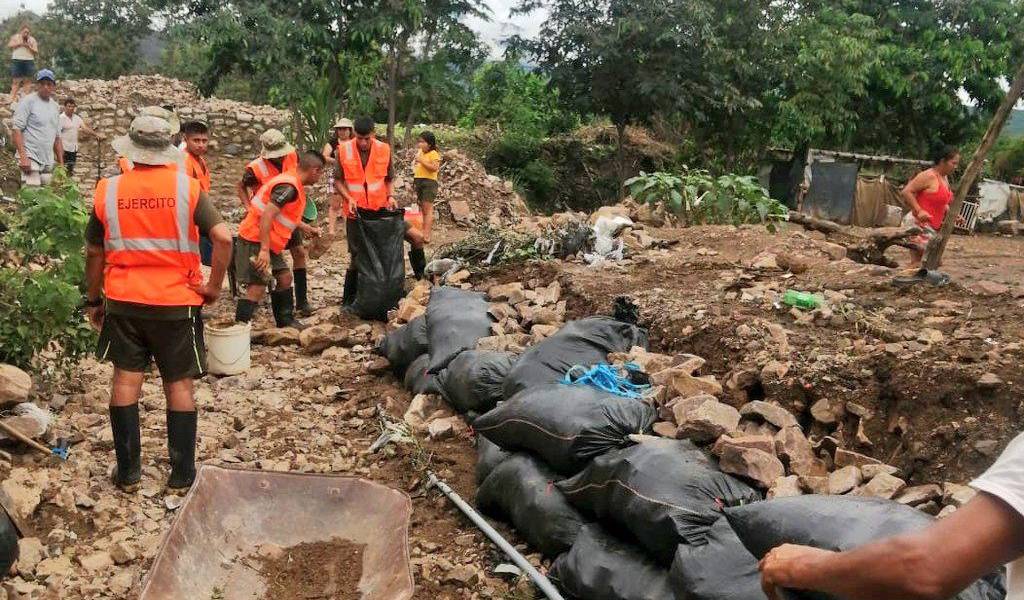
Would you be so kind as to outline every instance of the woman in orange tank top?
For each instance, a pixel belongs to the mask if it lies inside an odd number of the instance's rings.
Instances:
[[[933,158],[933,166],[917,174],[903,189],[901,193],[903,200],[911,210],[904,221],[904,225],[914,224],[923,228],[930,228],[936,231],[940,229],[954,195],[947,179],[957,169],[961,155],[955,147],[944,146]],[[911,257],[910,268],[920,268],[927,244],[934,234],[927,232],[913,239],[918,247],[910,250]],[[912,214],[914,222],[909,222]]]

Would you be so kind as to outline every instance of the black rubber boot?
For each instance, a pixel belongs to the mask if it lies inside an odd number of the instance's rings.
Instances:
[[[113,481],[115,485],[125,491],[133,491],[138,488],[141,478],[141,449],[139,407],[137,403],[129,406],[110,406],[109,410],[117,467],[113,477]]]
[[[414,248],[409,251],[408,256],[414,275],[417,280],[423,279],[427,262],[424,249],[420,248],[418,249]]]
[[[307,269],[303,268],[299,269],[293,269],[293,284],[295,300],[295,307],[300,316],[308,316],[312,315],[312,310],[308,301],[307,274]]]
[[[167,432],[168,448],[171,471],[167,483],[167,488],[173,490],[188,489],[195,480],[195,454],[197,423],[197,411],[181,412],[168,410],[166,414],[167,418]]]
[[[271,291],[271,298],[272,310],[277,328],[285,327],[296,326],[295,315],[294,295],[291,288]]]
[[[241,323],[247,323],[251,321],[255,312],[258,307],[258,303],[252,301],[245,298],[240,298],[236,303],[235,321]]]
[[[358,275],[358,271],[354,269],[350,269],[345,271],[342,305],[345,306],[350,306],[354,303],[357,291]]]

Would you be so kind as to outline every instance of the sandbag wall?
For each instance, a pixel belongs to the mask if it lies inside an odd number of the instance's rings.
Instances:
[[[441,397],[471,423],[478,437],[477,506],[486,515],[510,523],[532,548],[551,560],[550,576],[568,598],[592,600],[765,600],[756,563],[769,549],[782,543],[812,543],[839,551],[882,537],[927,526],[934,518],[911,507],[883,499],[813,496],[764,500],[761,483],[723,472],[715,455],[690,440],[650,436],[659,414],[652,401],[621,397],[592,387],[562,383],[569,368],[609,362],[611,354],[645,354],[647,333],[635,325],[606,317],[592,317],[570,322],[544,336],[531,335],[531,343],[520,353],[489,350],[493,341],[526,320],[533,309],[515,310],[516,290],[489,294],[491,305],[482,294],[449,288],[434,289],[425,314],[386,337],[379,349],[415,394],[423,422],[439,406],[426,403],[427,394]],[[1005,595],[997,575],[978,582],[959,596],[958,600],[997,600]],[[820,595],[795,595],[799,598],[824,598]]]

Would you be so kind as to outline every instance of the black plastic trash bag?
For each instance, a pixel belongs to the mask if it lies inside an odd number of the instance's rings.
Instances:
[[[682,600],[686,596],[677,596],[671,589],[668,571],[655,564],[640,550],[614,537],[594,523],[581,529],[570,551],[556,558],[548,575],[568,597],[575,600]]]
[[[559,474],[572,475],[584,468],[589,460],[612,449],[630,445],[629,435],[649,432],[656,419],[656,411],[642,401],[621,397],[587,386],[548,384],[531,387],[476,419],[473,426],[476,431],[507,450],[526,450],[538,456]]]
[[[429,363],[430,359],[429,355],[423,354],[410,364],[406,370],[403,383],[405,388],[413,394],[437,394],[439,391],[437,387],[435,376],[427,372],[427,367]]]
[[[488,312],[489,306],[483,294],[450,287],[443,287],[433,290],[426,312],[427,333],[430,346],[431,362],[428,370],[435,374],[445,367],[462,351],[475,349],[478,339],[490,336],[492,320]]]
[[[517,453],[495,467],[480,486],[476,494],[476,504],[481,511],[488,515],[511,523],[517,532],[529,545],[548,557],[554,557],[569,550],[585,521],[578,511],[570,505],[554,484],[558,476],[532,456],[524,453]]]
[[[476,436],[477,454],[477,463],[475,473],[476,482],[479,486],[497,466],[512,456],[514,454],[505,450],[495,444],[483,436]]]
[[[18,560],[20,552],[18,541],[19,537],[17,528],[11,519],[3,509],[0,509],[0,577],[7,573],[12,565]]]
[[[777,546],[787,544],[811,546],[832,551],[846,551],[877,540],[924,529],[935,521],[933,517],[913,508],[888,500],[866,497],[807,495],[768,500],[752,505],[725,509],[725,514],[734,531],[753,556],[760,559]],[[974,583],[952,600],[984,600],[992,597],[992,583],[1000,578],[997,573]],[[792,598],[804,600],[836,600],[831,596],[818,592],[790,591]]]
[[[678,548],[670,572],[670,580],[674,590],[689,600],[768,600],[762,589],[758,561],[743,545],[723,516],[715,522],[708,532],[705,544],[697,545],[681,544]]]
[[[359,209],[357,219],[347,227],[347,235],[352,236],[348,244],[355,250],[354,263],[358,273],[356,295],[352,307],[354,313],[364,319],[386,321],[388,311],[396,307],[404,294],[405,265],[404,258],[404,244],[405,224],[403,211],[367,211]]]
[[[608,353],[627,352],[634,346],[647,347],[647,334],[645,329],[607,317],[591,317],[570,322],[555,334],[525,351],[506,378],[504,385],[504,397],[508,399],[523,390],[531,386],[562,381],[567,371],[575,365],[589,366],[607,361]]]
[[[704,544],[711,525],[720,518],[722,507],[743,505],[761,500],[759,492],[737,479],[720,471],[692,442],[681,440],[657,439],[597,456],[579,475],[558,484],[570,502],[584,513],[600,521],[607,521],[628,532],[655,558],[666,565],[671,563],[679,544]]]
[[[461,353],[443,370],[437,376],[438,386],[444,399],[458,411],[483,413],[492,409],[503,398],[502,386],[505,378],[514,364],[515,356],[509,353],[468,350]]]
[[[412,362],[422,355],[427,353],[429,348],[428,342],[425,315],[416,318],[382,338],[376,349],[378,354],[388,359],[395,374],[401,376]]]

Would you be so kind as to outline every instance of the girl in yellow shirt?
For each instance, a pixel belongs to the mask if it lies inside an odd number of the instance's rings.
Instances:
[[[430,131],[422,131],[419,136],[417,143],[418,151],[413,164],[414,184],[418,204],[423,215],[423,232],[424,242],[429,244],[433,219],[433,204],[437,196],[438,186],[437,180],[441,157],[437,149],[436,136]]]

